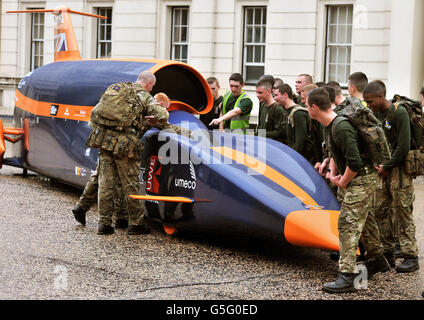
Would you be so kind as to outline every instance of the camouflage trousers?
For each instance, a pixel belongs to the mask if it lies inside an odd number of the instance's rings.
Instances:
[[[134,194],[139,194],[139,178],[140,168],[139,161],[133,158],[115,158],[112,153],[107,151],[101,150],[99,156],[98,181],[98,203],[99,223],[107,225],[111,225],[112,221],[112,215],[114,211],[114,199],[117,187],[122,185],[123,197],[127,204],[129,225],[137,226],[143,224],[144,214],[144,209],[142,201],[130,198],[129,195]]]
[[[380,231],[383,244],[386,251],[394,252],[397,241],[403,254],[409,256],[418,256],[418,247],[415,235],[416,228],[413,216],[413,205],[415,197],[412,177],[403,173],[401,167],[395,167],[387,178],[379,178],[377,187],[375,208],[376,218]]]
[[[77,204],[84,212],[88,211],[93,204],[97,201],[98,195],[98,179],[99,161],[97,161],[96,168],[95,172],[91,175]],[[126,200],[122,188],[123,187],[119,184],[115,186],[113,198],[114,207],[113,212],[116,219],[121,219],[128,220],[128,210]]]
[[[340,215],[338,223],[340,252],[339,265],[339,271],[345,273],[355,273],[357,250],[361,234],[365,241],[363,241],[367,254],[367,258],[372,259],[379,257],[383,254],[383,246],[380,240],[380,236],[377,224],[374,215],[374,197],[376,189],[377,179],[377,172],[370,174],[356,177],[351,181],[346,189],[338,188],[338,196],[341,201],[341,206]]]

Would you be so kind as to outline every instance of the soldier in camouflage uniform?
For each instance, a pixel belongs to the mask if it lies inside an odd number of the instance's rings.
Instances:
[[[413,216],[413,203],[415,199],[412,177],[403,171],[403,162],[411,147],[411,131],[409,114],[402,105],[396,107],[386,99],[386,87],[382,81],[377,80],[368,84],[363,93],[364,99],[376,116],[382,123],[388,141],[392,151],[392,158],[384,164],[379,166],[378,172],[380,177],[376,197],[376,217],[380,227],[385,249],[385,254],[393,267],[395,264],[394,253],[397,236],[404,261],[395,267],[397,272],[412,272],[419,269],[418,256],[418,248],[415,233],[416,229]]]
[[[99,159],[99,178],[98,203],[99,221],[98,234],[110,234],[114,232],[112,225],[113,199],[115,186],[121,184],[127,201],[129,216],[128,234],[142,234],[149,233],[150,229],[143,224],[144,216],[144,207],[141,201],[130,198],[130,194],[139,194],[140,154],[143,147],[140,139],[146,130],[146,121],[151,126],[166,124],[169,116],[168,112],[149,94],[156,82],[155,76],[150,71],[142,71],[138,77],[137,82],[132,84],[124,83],[112,84],[106,91],[99,103],[92,111],[90,123],[93,127],[93,131],[87,142],[87,146],[100,148]],[[120,110],[128,110],[127,118],[116,121],[102,119],[99,111],[106,103],[101,104],[104,98],[114,96],[119,97],[119,91],[125,90],[129,87],[136,91],[135,97],[128,98],[128,102]],[[115,126],[120,123],[129,124],[129,126]],[[103,124],[111,123],[107,126]],[[118,113],[118,107],[116,112],[111,113]]]
[[[97,161],[96,169],[89,179],[79,200],[72,210],[72,212],[76,220],[83,225],[87,224],[86,223],[86,213],[90,208],[97,200],[98,194],[98,176],[99,162]],[[114,203],[114,208],[113,212],[115,217],[115,228],[120,228],[124,229],[128,227],[128,210],[125,196],[122,189],[121,185],[115,186]]]
[[[307,100],[308,111],[311,117],[317,120],[325,127],[324,132],[326,143],[334,159],[335,166],[330,167],[332,183],[339,187],[339,194],[342,201],[338,226],[340,243],[339,276],[335,282],[323,284],[323,290],[332,293],[338,293],[355,291],[355,279],[358,275],[356,268],[356,254],[360,237],[364,233],[368,238],[368,257],[372,263],[368,271],[371,274],[389,270],[389,266],[383,254],[383,246],[380,242],[378,228],[373,215],[375,189],[376,191],[377,173],[367,159],[362,157],[361,153],[365,149],[359,141],[358,135],[355,129],[349,121],[343,121],[331,108],[331,103],[328,92],[322,88],[318,88],[309,92]]]

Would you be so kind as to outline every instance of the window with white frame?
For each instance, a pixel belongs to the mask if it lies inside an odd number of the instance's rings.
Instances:
[[[188,45],[189,23],[189,7],[172,7],[172,27],[171,50],[171,59],[173,60],[180,61],[186,63],[188,62]]]
[[[353,5],[329,5],[327,8],[327,35],[326,44],[325,75],[325,81],[338,81],[342,87],[347,86],[347,80],[350,74],[351,62],[352,38]]]
[[[266,7],[244,7],[244,30],[243,53],[243,73],[246,83],[254,83],[264,74],[265,64],[265,50],[266,28],[266,14],[267,12]]]
[[[111,37],[112,33],[112,7],[102,7],[97,9],[97,14],[99,15],[108,17],[108,19],[98,19],[97,24],[97,43],[96,58],[110,58],[112,50],[112,41]]]
[[[43,65],[44,57],[44,13],[37,13],[31,13],[31,58],[30,65],[31,71]]]

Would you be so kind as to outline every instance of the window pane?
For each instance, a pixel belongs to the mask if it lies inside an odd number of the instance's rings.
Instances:
[[[253,55],[254,47],[252,46],[248,46],[246,49],[246,62],[253,62]]]
[[[106,40],[105,33],[105,28],[102,26],[100,26],[99,34],[98,39],[99,40]]]
[[[340,25],[338,28],[337,44],[338,43],[346,43],[347,37],[347,27],[344,25]]]
[[[260,46],[256,46],[255,49],[255,59],[254,61],[259,63],[263,62],[261,55],[261,48]]]
[[[183,45],[185,46],[182,46],[181,51],[182,51],[181,58],[182,60],[187,61],[187,53],[188,55],[187,48],[188,50],[187,46]]]
[[[338,69],[337,80],[335,80],[342,83],[344,82],[346,78],[345,79],[346,73],[346,65],[339,65]]]
[[[106,43],[106,57],[110,58],[111,56],[111,43]]]
[[[182,18],[181,24],[185,26],[188,24],[188,19],[187,14],[188,16],[188,11],[184,10],[183,12],[182,10],[181,16],[181,20]]]
[[[353,9],[349,7],[346,8],[348,8],[347,13],[348,11],[348,16],[347,21],[348,19],[348,24],[352,25],[353,21]]]
[[[257,43],[261,42],[261,28],[259,27],[255,27],[254,30],[254,40],[253,42]]]
[[[352,42],[352,25],[348,25],[347,28],[347,36],[346,43],[351,44]]]
[[[34,45],[34,57],[35,57],[39,56],[39,52],[40,48],[39,50],[40,45],[39,42],[35,42]]]
[[[246,42],[248,43],[252,43],[253,41],[253,28],[251,27],[247,27],[246,30]]]
[[[105,43],[101,43],[100,45],[101,51],[101,57],[105,57],[106,53],[105,55]]]
[[[187,42],[187,28],[181,28],[181,42]]]
[[[111,31],[111,26],[107,26],[106,29],[106,39],[111,39],[111,33],[112,29]]]
[[[341,24],[346,24],[347,22],[347,14],[346,7],[344,6],[340,6],[339,15],[339,19],[338,23]]]
[[[254,13],[255,24],[258,25],[260,25],[262,22],[262,10],[258,9],[256,9]]]
[[[262,66],[247,66],[246,69],[246,81],[253,82],[253,81],[257,81],[264,73],[264,67]]]
[[[329,28],[329,32],[328,39],[329,43],[333,43],[331,44],[337,43],[337,26],[330,26]]]
[[[179,45],[175,45],[174,50],[174,58],[175,60],[179,60],[180,58],[180,47]]]
[[[182,23],[182,14],[181,10],[177,10],[176,13],[176,25],[181,25]]]
[[[335,81],[336,77],[336,65],[334,64],[330,64],[329,66],[329,70],[328,81]]]
[[[108,17],[108,19],[106,20],[109,25],[112,25],[112,9],[110,8],[108,8],[106,12],[106,15],[104,15]]]
[[[182,28],[178,27],[174,27],[173,40],[175,42],[179,42],[181,41],[180,36],[180,29]]]
[[[248,25],[252,25],[253,23],[253,10],[251,9],[246,9],[246,24]]]
[[[328,22],[331,26],[331,24],[335,24],[336,23],[335,18],[335,16],[334,11],[335,11],[332,6],[329,6],[328,9]]]
[[[330,46],[329,55],[329,62],[335,64],[333,63],[337,63],[337,54],[338,48],[334,46],[332,46],[331,48]]]
[[[35,39],[39,39],[39,26],[38,24],[34,24],[33,37]]]
[[[352,47],[348,46],[346,48],[347,53],[346,54],[346,65],[347,63],[350,67],[351,55],[351,48]]]

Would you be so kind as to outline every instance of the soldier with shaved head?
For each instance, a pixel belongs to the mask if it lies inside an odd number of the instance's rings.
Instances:
[[[258,125],[256,131],[257,136],[260,132],[259,130],[265,130],[267,138],[270,138],[282,142],[284,137],[283,132],[283,128],[282,124],[284,120],[284,111],[281,106],[278,105],[274,99],[272,93],[272,83],[266,79],[262,79],[257,82],[256,87],[256,91],[257,97],[260,103],[259,110]]]

